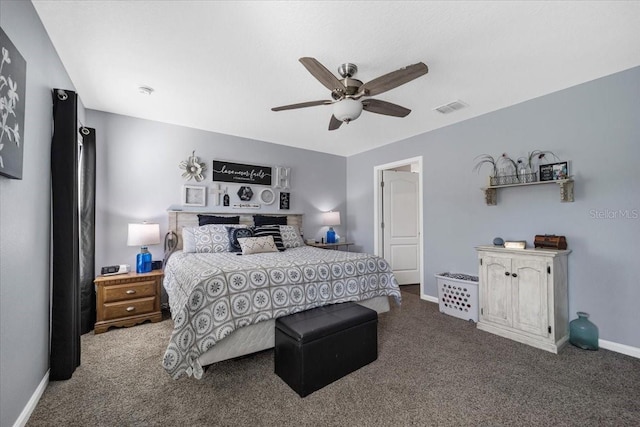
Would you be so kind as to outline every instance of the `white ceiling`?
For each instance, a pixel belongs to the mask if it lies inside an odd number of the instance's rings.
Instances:
[[[640,65],[640,2],[589,1],[583,2],[436,1],[432,2],[370,1],[71,1],[32,0],[37,11],[86,108],[93,109],[346,156],[384,145],[607,75]],[[365,112],[357,120],[334,131],[328,131],[331,105],[276,112],[270,107],[331,98],[328,91],[297,60],[305,56],[314,57],[335,74],[340,64],[352,61],[360,69],[355,77],[365,82],[410,64],[424,62],[429,66],[429,74],[375,97],[413,110],[406,118],[396,118]],[[466,102],[469,107],[446,116],[432,109],[455,100]],[[156,90],[150,97],[138,94],[138,86],[150,86]]]

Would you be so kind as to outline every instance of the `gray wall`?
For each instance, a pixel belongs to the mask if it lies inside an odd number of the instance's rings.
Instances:
[[[236,137],[91,110],[87,110],[88,126],[96,128],[97,148],[96,233],[96,270],[105,265],[130,264],[135,268],[135,257],[140,248],[126,246],[128,222],[160,222],[162,237],[167,230],[167,209],[173,205],[181,205],[182,184],[206,185],[208,189],[213,185],[211,172],[212,160],[217,159],[241,163],[270,166],[280,165],[291,168],[291,206],[289,211],[279,211],[277,201],[258,210],[239,210],[214,205],[211,197],[207,197],[209,211],[237,213],[304,213],[303,227],[305,238],[319,237],[327,229],[321,225],[321,212],[331,210],[346,211],[346,158]],[[177,163],[188,158],[193,151],[207,167],[204,182],[184,181]],[[163,259],[163,244],[148,247],[154,259]],[[236,193],[240,186],[229,184],[231,203],[239,203]],[[254,196],[251,202],[256,202],[259,190],[264,186],[252,186]],[[336,228],[339,235],[347,226],[340,226]]]
[[[51,88],[74,89],[31,3],[24,1],[0,1],[0,25],[27,61],[26,112],[23,146],[24,150],[23,180],[11,180],[0,176],[0,426],[9,426],[14,423],[48,370],[50,282],[49,278],[50,240],[50,151],[52,128],[52,111]]]
[[[527,241],[530,246],[536,233],[565,235],[572,253],[569,258],[569,294],[571,319],[579,309],[591,314],[590,319],[599,327],[601,339],[640,348],[640,333],[637,327],[637,305],[640,295],[637,241],[640,236],[640,166],[640,68],[635,68],[603,78],[354,156],[347,158],[347,205],[350,236],[366,251],[373,251],[373,166],[416,156],[423,155],[424,217],[424,272],[425,294],[437,297],[434,274],[449,271],[475,273],[478,269],[474,246],[491,243],[496,236]],[[486,153],[499,156],[504,152],[515,158],[535,149],[551,150],[563,160],[570,160],[570,174],[575,175],[575,203],[560,203],[558,186],[548,185],[503,189],[498,192],[498,206],[486,206],[480,188],[486,184],[486,168],[478,175],[472,172],[475,156]]]

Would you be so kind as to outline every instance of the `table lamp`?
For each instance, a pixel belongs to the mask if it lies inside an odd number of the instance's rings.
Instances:
[[[152,269],[152,258],[146,246],[160,243],[160,237],[159,224],[149,223],[135,223],[133,224],[128,224],[128,231],[127,246],[140,246],[141,250],[136,259],[136,273],[149,273]]]
[[[333,228],[334,225],[340,225],[340,214],[337,210],[323,213],[323,225],[329,226],[329,230],[327,232],[326,239],[326,243],[335,243],[335,238],[336,234]]]

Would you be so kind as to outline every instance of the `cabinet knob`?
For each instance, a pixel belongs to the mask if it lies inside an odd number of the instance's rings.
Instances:
[[[134,294],[137,292],[134,290],[128,290],[127,289],[126,294],[132,295],[130,294]]]
[[[126,311],[129,312],[134,311],[135,309],[135,307],[131,306],[129,307],[127,307]]]
[[[509,272],[505,272],[505,276],[510,276],[510,273]]]
[[[514,274],[513,272],[512,277],[516,278],[518,276],[515,272]]]

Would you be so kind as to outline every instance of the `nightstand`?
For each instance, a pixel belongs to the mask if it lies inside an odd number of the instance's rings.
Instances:
[[[95,334],[106,332],[110,326],[129,327],[148,320],[154,322],[162,321],[162,316],[160,303],[162,280],[164,274],[162,270],[155,270],[148,273],[131,273],[97,277],[94,281],[96,292],[96,322],[94,330]]]
[[[341,242],[339,243],[306,243],[307,245],[324,249],[335,249],[333,250],[339,249],[340,246],[345,246],[347,253],[349,250],[349,246],[353,245],[355,243],[349,242]]]

